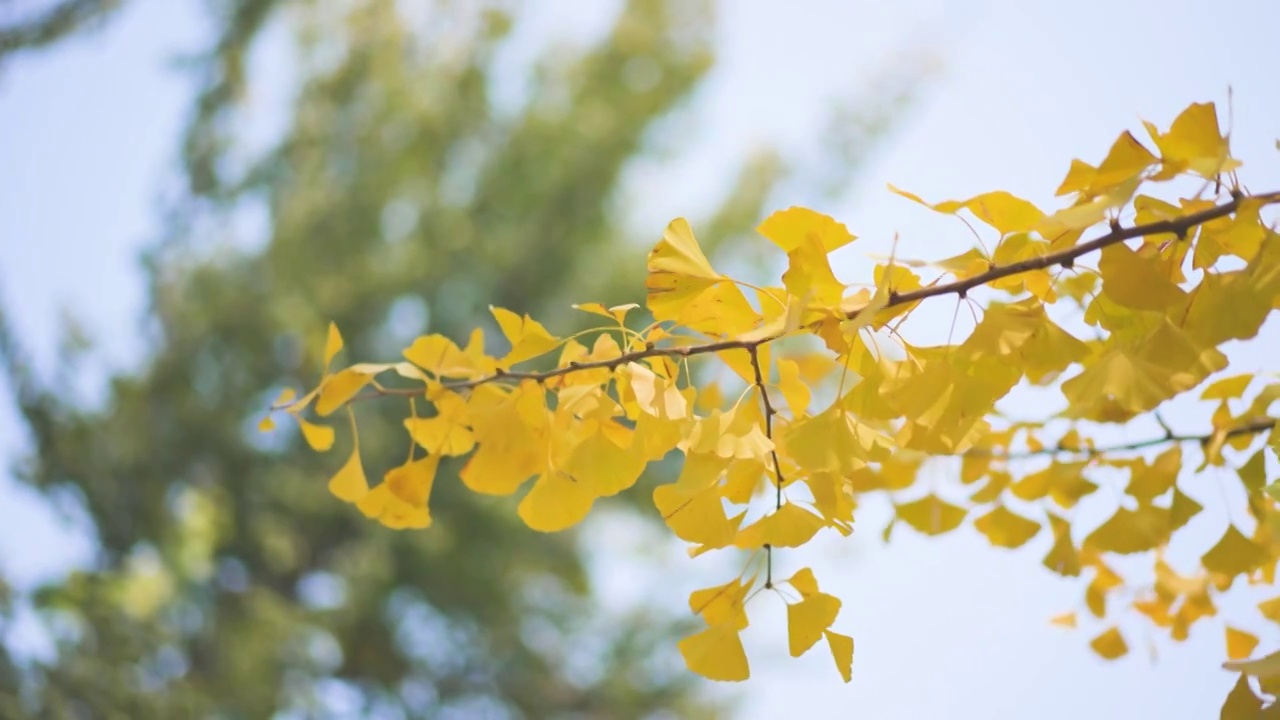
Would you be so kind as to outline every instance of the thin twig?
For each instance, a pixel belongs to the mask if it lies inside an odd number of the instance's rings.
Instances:
[[[765,436],[773,443],[773,418],[777,411],[772,405],[764,378],[758,354],[758,346],[754,345],[749,348],[750,358],[754,373],[755,384],[760,390],[765,420]],[[776,482],[776,493],[775,510],[779,510],[782,505],[782,489],[784,480],[776,447],[770,451],[774,467]],[[767,556],[766,588],[772,587],[772,545],[764,544]]]
[[[1118,452],[1132,451],[1165,444],[1196,442],[1203,445],[1219,435],[1219,431],[1203,434],[1175,434],[1171,432],[1143,440],[1101,447],[1065,448],[1057,445],[1037,450],[1012,453],[1004,452],[992,452],[981,449],[976,449],[956,454],[960,456],[974,456],[1005,460],[1015,460],[1064,454],[1072,454],[1090,457]],[[1262,418],[1228,430],[1222,436],[1228,439],[1234,437],[1262,433],[1272,430],[1280,421],[1274,418]]]

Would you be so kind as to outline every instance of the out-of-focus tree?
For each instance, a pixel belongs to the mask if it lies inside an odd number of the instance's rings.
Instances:
[[[122,0],[55,0],[51,2],[28,2],[7,0],[0,4],[0,63],[9,55],[21,50],[36,48],[51,44],[72,33],[103,20],[122,6]]]
[[[654,611],[613,617],[594,607],[575,534],[530,535],[503,499],[477,499],[443,476],[433,499],[439,518],[429,533],[387,532],[333,502],[320,484],[330,468],[285,431],[263,439],[253,430],[257,415],[280,386],[308,383],[320,363],[316,340],[329,319],[358,330],[345,338],[353,357],[384,354],[426,329],[456,336],[483,319],[487,302],[570,322],[560,289],[569,286],[608,302],[640,284],[644,244],[631,243],[613,204],[628,164],[644,153],[661,120],[685,101],[712,64],[712,10],[701,2],[630,0],[601,40],[584,49],[556,48],[537,61],[523,102],[495,104],[498,86],[523,78],[502,56],[521,14],[501,3],[423,3],[411,18],[392,0],[333,2],[234,1],[216,4],[217,37],[210,53],[193,61],[202,82],[182,148],[187,187],[171,202],[167,236],[147,253],[149,358],[141,369],[112,377],[104,404],[80,407],[28,361],[0,312],[0,354],[35,446],[18,473],[42,493],[79,499],[101,546],[94,565],[38,592],[36,602],[57,642],[57,659],[47,664],[15,663],[0,649],[0,712],[72,717],[556,716],[637,717],[663,709],[683,715],[698,703],[670,640],[676,619]],[[272,22],[286,29],[297,50],[295,99],[281,140],[255,155],[243,141],[240,99],[253,83],[249,53]],[[724,206],[707,212],[707,248],[752,226],[784,165],[763,153],[746,160]],[[114,4],[82,2],[6,30],[0,53],[55,38],[81,18]],[[388,457],[396,413],[371,406],[361,417],[370,457]],[[265,220],[265,243],[247,243],[237,236],[249,216]]]

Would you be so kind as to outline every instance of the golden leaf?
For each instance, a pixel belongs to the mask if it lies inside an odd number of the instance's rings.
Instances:
[[[774,212],[757,227],[757,232],[766,237],[785,252],[789,253],[806,242],[808,238],[813,238],[818,242],[824,253],[828,253],[853,241],[857,238],[849,232],[845,226],[828,216],[803,207],[794,206],[788,209]]]
[[[1131,478],[1124,491],[1143,503],[1147,503],[1166,492],[1174,486],[1178,473],[1182,467],[1182,456],[1181,447],[1175,444],[1160,455],[1149,466],[1144,459],[1137,459],[1131,463]]]
[[[925,535],[939,535],[955,529],[963,520],[968,511],[949,503],[932,494],[918,500],[897,506],[895,515]]]
[[[1080,575],[1081,566],[1078,553],[1071,537],[1071,529],[1069,523],[1049,512],[1048,516],[1055,540],[1050,551],[1043,560],[1043,565],[1052,571],[1064,576],[1072,577]]]
[[[1190,170],[1205,178],[1213,179],[1220,173],[1234,169],[1241,164],[1230,158],[1227,139],[1220,132],[1215,105],[1211,103],[1195,103],[1188,107],[1174,120],[1168,133],[1159,133],[1153,124],[1143,122],[1161,154],[1165,167],[1160,177],[1170,177],[1175,174]]]
[[[843,680],[847,685],[851,680],[851,673],[854,648],[854,642],[851,637],[827,630],[824,634],[838,670]]]
[[[684,305],[700,293],[725,278],[714,270],[702,252],[687,221],[679,217],[669,224],[661,240],[650,252],[647,261],[648,274],[646,278],[647,306],[657,320],[669,320],[676,319]]]
[[[363,496],[356,504],[364,515],[376,519],[391,529],[425,528],[432,524],[428,504],[440,457],[434,454],[387,471],[383,482]]]
[[[965,201],[945,201],[934,204],[927,203],[918,196],[899,189],[890,184],[890,191],[944,214],[953,214],[962,209],[968,209],[978,218],[994,228],[1003,235],[1016,232],[1025,232],[1035,229],[1044,218],[1045,214],[1028,201],[1016,197],[1004,191],[995,191],[978,195]]]
[[[319,389],[319,395],[316,402],[315,411],[321,416],[327,416],[345,404],[359,392],[372,379],[373,375],[352,367],[326,377]]]
[[[402,354],[405,358],[419,367],[430,372],[437,377],[451,377],[472,378],[484,374],[473,362],[472,358],[447,337],[437,334],[418,337]]]
[[[992,545],[1013,549],[1022,546],[1036,535],[1040,528],[1040,524],[1014,513],[1003,506],[997,506],[994,510],[974,520],[974,527],[986,536]]]
[[[557,532],[571,527],[585,518],[597,496],[592,490],[565,473],[553,471],[540,475],[518,506],[518,515],[529,528],[542,532]]]
[[[1112,627],[1096,637],[1090,643],[1091,648],[1099,655],[1108,660],[1115,660],[1127,654],[1128,646],[1118,628]]]
[[[806,567],[799,570],[795,573],[786,581],[801,594],[802,597],[806,598],[819,593],[819,587],[815,577],[811,568]]]
[[[1246,388],[1256,375],[1245,373],[1220,379],[1211,384],[1201,393],[1200,398],[1204,400],[1217,399],[1221,400],[1238,398],[1242,396]]]
[[[689,542],[712,547],[724,547],[732,543],[737,532],[737,523],[733,522],[726,516],[721,498],[714,488],[690,490],[678,483],[657,486],[653,493],[653,501],[666,523],[678,537]]]
[[[466,455],[475,445],[475,440],[470,428],[465,425],[466,415],[466,401],[456,393],[446,391],[435,398],[434,403],[437,413],[435,417],[425,418],[418,417],[404,419],[404,425],[414,442],[429,453],[453,456]]]
[[[509,368],[513,365],[546,354],[559,346],[560,340],[550,335],[543,325],[526,314],[522,317],[507,309],[491,306],[490,310],[498,324],[503,334],[511,345],[511,349],[499,364],[504,368]]]
[[[741,681],[749,678],[749,664],[738,632],[731,624],[723,623],[708,627],[697,633],[679,641],[678,646],[688,668],[692,671],[709,679],[721,681]]]
[[[823,518],[793,503],[787,503],[772,513],[761,518],[751,525],[739,531],[734,541],[734,546],[745,549],[752,549],[768,545],[775,547],[798,547],[809,541],[826,524]]]
[[[1227,657],[1231,660],[1241,660],[1249,657],[1259,642],[1258,637],[1250,633],[1228,626],[1225,630]]]
[[[1168,539],[1170,510],[1150,505],[1146,505],[1134,510],[1120,507],[1116,513],[1086,537],[1084,541],[1085,546],[1099,550],[1127,554],[1150,550],[1164,543]]]
[[[305,440],[312,449],[319,452],[327,451],[333,446],[335,439],[335,432],[333,427],[309,422],[299,417],[297,420]]]
[[[344,346],[343,339],[335,323],[331,322],[329,326],[323,358],[323,365],[327,370],[333,358]]]
[[[841,606],[841,601],[836,597],[819,592],[787,606],[789,650],[792,657],[800,657],[819,640],[835,620]]]
[[[353,449],[349,458],[339,471],[331,479],[328,485],[329,491],[341,500],[351,503],[357,503],[369,490],[368,483],[363,469],[358,446]]]
[[[1228,527],[1221,539],[1200,560],[1205,569],[1231,577],[1253,571],[1271,559],[1270,553],[1246,537],[1232,525]]]
[[[691,593],[689,600],[690,609],[696,614],[700,615],[708,625],[730,624],[736,630],[742,630],[749,625],[744,605],[745,597],[753,582],[749,581],[745,583],[738,579],[722,585],[698,590]]]

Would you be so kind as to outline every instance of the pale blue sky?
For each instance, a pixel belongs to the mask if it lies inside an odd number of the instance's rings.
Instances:
[[[821,206],[864,238],[842,253],[839,274],[851,282],[866,277],[869,252],[887,253],[894,231],[902,233],[899,254],[934,258],[964,250],[972,240],[961,224],[936,217],[882,189],[887,181],[936,201],[1002,188],[1048,206],[1072,156],[1098,161],[1117,134],[1145,118],[1164,126],[1190,101],[1225,100],[1227,85],[1234,87],[1234,149],[1251,189],[1280,190],[1280,99],[1276,94],[1274,43],[1280,4],[1266,1],[1122,0],[1057,3],[945,0],[855,4],[802,0],[780,7],[760,0],[735,3],[723,15],[721,63],[683,125],[698,152],[676,164],[645,164],[633,176],[635,223],[659,230],[673,216],[695,213],[721,191],[736,158],[759,142],[808,148],[827,102],[849,96],[886,70],[900,47],[936,47],[945,70],[843,200]],[[1156,662],[1137,631],[1128,636],[1134,652],[1119,662],[1103,663],[1088,650],[1089,630],[1070,632],[1047,626],[1047,617],[1080,606],[1084,584],[1052,576],[1039,565],[1047,537],[1015,553],[992,550],[971,529],[929,541],[900,529],[886,548],[877,540],[885,512],[870,502],[853,539],[821,542],[780,559],[788,567],[812,565],[824,587],[846,601],[837,628],[856,636],[855,682],[842,686],[821,647],[799,661],[786,657],[783,608],[755,607],[747,642],[755,677],[745,686],[744,718],[775,718],[785,713],[864,718],[1212,718],[1234,678],[1217,668],[1224,652],[1221,618],[1200,623],[1185,644],[1152,637]],[[171,52],[203,48],[198,3],[137,0],[107,30],[13,62],[0,73],[0,292],[43,363],[53,358],[58,309],[69,306],[102,343],[107,365],[125,366],[142,354],[138,330],[143,301],[135,252],[155,236],[157,199],[173,176],[176,134],[187,106],[188,83],[164,64]],[[88,547],[22,488],[0,476],[0,568],[23,587],[87,558]],[[626,575],[607,551],[595,554],[603,589],[617,602],[683,603],[688,590],[720,581],[712,562],[671,558],[660,593]],[[1194,481],[1207,510],[1172,550],[1175,562],[1195,558],[1216,539],[1225,520],[1214,474]],[[530,34],[554,27],[588,34],[608,16],[597,4],[579,0],[547,6]],[[1280,370],[1261,350],[1280,348],[1280,333],[1273,321],[1254,345],[1228,353],[1240,370]],[[0,456],[11,459],[26,444],[8,407],[0,411]],[[1207,412],[1185,403],[1170,418],[1180,431],[1207,427]],[[1263,627],[1245,595],[1225,603],[1227,615],[1254,629]],[[605,548],[625,534],[615,526],[598,530]],[[271,96],[254,105],[270,126]],[[1268,628],[1263,647],[1280,647],[1280,633]],[[777,207],[813,199],[784,195]],[[1109,512],[1102,497],[1089,513]],[[939,470],[939,488],[952,482]]]

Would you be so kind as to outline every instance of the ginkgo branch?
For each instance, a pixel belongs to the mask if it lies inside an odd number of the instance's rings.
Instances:
[[[1051,446],[1035,450],[1015,452],[993,452],[982,449],[974,449],[957,455],[963,456],[986,457],[1003,460],[1016,460],[1065,454],[1092,457],[1128,451],[1134,451],[1169,444],[1195,442],[1204,445],[1217,438],[1226,439],[1242,436],[1258,434],[1270,431],[1276,427],[1278,420],[1271,418],[1263,418],[1225,430],[1219,429],[1207,434],[1175,434],[1169,431],[1162,435],[1142,440],[1099,447],[1073,447]]]
[[[966,295],[969,290],[1012,276],[1059,265],[1069,267],[1080,257],[1127,240],[1161,234],[1174,234],[1183,239],[1189,230],[1200,225],[1236,212],[1245,200],[1254,200],[1265,206],[1280,203],[1280,191],[1255,195],[1234,195],[1231,201],[1194,213],[1183,216],[1130,227],[1114,227],[1112,231],[1088,242],[1056,252],[992,268],[987,271],[956,282],[895,294],[890,298],[887,308],[933,297],[950,294]],[[858,310],[846,314],[851,319],[857,316]]]
[[[1193,228],[1237,211],[1243,202],[1250,200],[1269,205],[1280,203],[1280,191],[1254,195],[1234,194],[1232,200],[1207,209],[1179,217],[1128,227],[1115,227],[1109,232],[1090,241],[1056,252],[1000,266],[955,282],[929,286],[906,292],[892,292],[881,310],[918,302],[928,298],[954,294],[964,299],[970,290],[1009,277],[1059,265],[1069,267],[1080,257],[1127,240],[1161,234],[1174,234],[1182,238]],[[748,340],[732,339],[679,347],[659,347],[649,343],[642,349],[622,353],[616,357],[589,361],[576,361],[545,371],[512,371],[499,369],[496,373],[473,379],[443,382],[440,387],[453,391],[470,389],[484,384],[506,380],[531,380],[541,383],[569,374],[599,369],[614,370],[629,363],[655,357],[686,358],[733,350],[744,350],[753,354],[759,346],[775,341],[790,333],[782,332]],[[351,399],[355,401],[383,396],[417,396],[423,389],[419,388],[376,388]],[[865,311],[865,307],[847,311],[844,318],[852,321]]]

